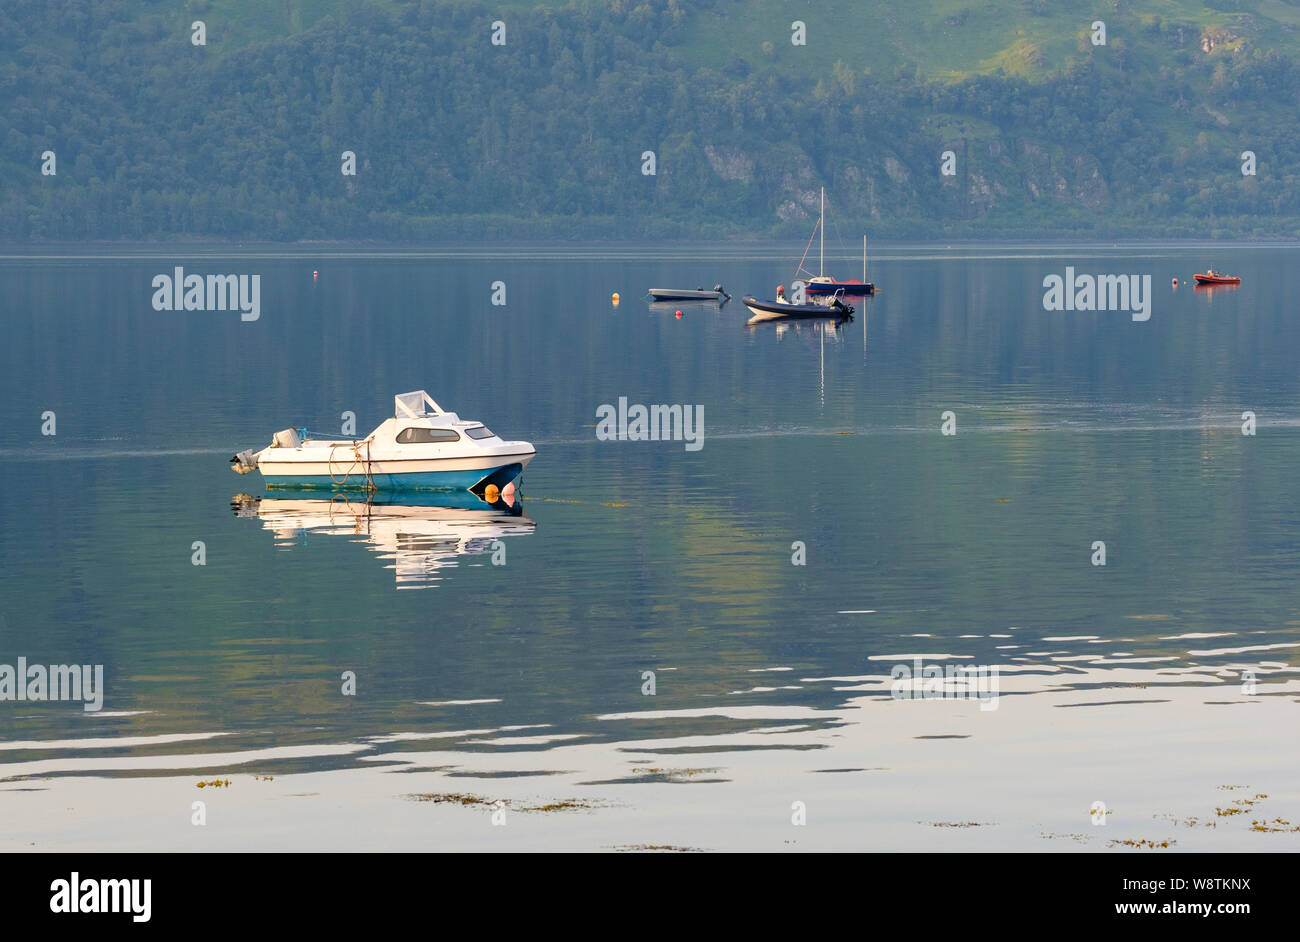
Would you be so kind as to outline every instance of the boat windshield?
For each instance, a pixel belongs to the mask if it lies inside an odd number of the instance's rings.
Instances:
[[[494,433],[484,425],[466,429],[465,433],[469,438],[477,440],[492,437],[494,437]]]
[[[434,429],[418,427],[409,427],[401,431],[396,437],[397,442],[403,444],[419,444],[452,442],[460,440],[458,433],[450,429]]]

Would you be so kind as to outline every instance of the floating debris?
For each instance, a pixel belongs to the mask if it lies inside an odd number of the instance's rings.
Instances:
[[[728,781],[723,778],[716,777],[720,770],[716,768],[673,768],[651,767],[633,767],[626,777],[607,781],[599,784],[647,784],[655,782],[664,783],[686,783],[690,782],[715,783]]]
[[[1162,815],[1153,815],[1153,818],[1157,818],[1169,821],[1175,826],[1192,827],[1201,826],[1202,822],[1196,817],[1185,818],[1180,821],[1177,815],[1167,814]],[[1217,827],[1217,822],[1211,821],[1206,821],[1203,826],[1210,827]]]
[[[479,805],[483,804],[488,805],[493,804],[490,800],[469,794],[435,793],[416,793],[405,796],[415,801],[437,803],[455,803],[467,806]]]
[[[1126,846],[1138,848],[1147,848],[1151,849],[1160,848],[1168,848],[1177,842],[1173,840],[1155,841],[1143,839],[1136,840],[1130,839],[1116,840],[1109,841],[1107,846]]]
[[[609,849],[619,852],[667,852],[690,853],[703,852],[702,848],[667,845],[637,844],[635,845],[611,845]]]
[[[1077,833],[1053,833],[1043,832],[1039,836],[1044,839],[1068,839],[1078,843],[1086,843],[1088,839],[1085,835]]]
[[[475,807],[480,806],[490,808],[502,807],[512,811],[525,813],[534,812],[552,812],[576,810],[591,810],[605,806],[601,802],[585,799],[564,799],[537,805],[529,805],[518,801],[506,799],[492,799],[470,794],[454,793],[414,793],[403,796],[411,800],[421,802],[458,804],[465,807]]]
[[[596,806],[586,800],[578,799],[567,799],[538,806],[514,808],[514,810],[533,812],[548,812],[574,810],[587,810]]]
[[[715,773],[719,771],[717,768],[702,768],[668,769],[655,767],[653,768],[633,768],[631,771],[635,774],[679,776],[692,777],[699,774]]]
[[[1231,804],[1234,806],[1227,808],[1216,808],[1216,815],[1222,817],[1240,814],[1253,807],[1253,805],[1268,797],[1266,794],[1257,794],[1253,798],[1245,799],[1238,799]]]
[[[230,780],[214,780],[208,782],[202,781],[198,782],[196,787],[200,788],[209,787],[229,787],[231,783]]]
[[[1252,820],[1251,825],[1251,830],[1261,832],[1283,832],[1296,833],[1300,832],[1300,825],[1294,826],[1288,821],[1279,817],[1269,821],[1261,821]]]

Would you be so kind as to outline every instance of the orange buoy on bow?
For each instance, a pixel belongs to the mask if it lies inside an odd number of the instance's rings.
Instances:
[[[611,301],[614,306],[618,306],[620,302],[620,294],[616,292],[612,294]]]
[[[484,495],[485,500],[489,503],[496,503],[500,496],[500,491],[496,484],[490,484],[485,488]]]

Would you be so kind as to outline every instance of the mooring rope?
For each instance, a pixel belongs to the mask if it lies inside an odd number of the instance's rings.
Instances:
[[[330,453],[327,462],[327,471],[333,484],[339,487],[345,486],[355,464],[355,459],[352,466],[350,466],[344,474],[342,480],[336,479],[333,472],[334,454],[337,447],[342,443],[336,442],[331,444]]]
[[[362,464],[367,489],[371,491],[378,490],[374,483],[370,465],[370,446],[373,436],[363,441],[354,441],[349,443],[337,442],[331,444],[330,453],[327,463],[327,471],[332,483],[338,487],[344,487],[358,464]],[[343,476],[342,480],[335,478],[333,468],[335,448],[345,444],[350,444],[353,449],[353,461]],[[360,455],[360,447],[363,443],[366,447],[368,453],[364,460]]]

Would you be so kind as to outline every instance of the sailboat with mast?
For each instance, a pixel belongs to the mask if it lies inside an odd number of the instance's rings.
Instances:
[[[863,276],[861,280],[853,279],[839,280],[825,273],[824,252],[825,194],[824,186],[821,190],[821,211],[818,224],[814,231],[814,236],[820,232],[820,244],[819,273],[803,281],[805,294],[833,294],[840,291],[847,295],[855,295],[866,296],[874,294],[874,285],[866,280],[866,236],[863,237]],[[806,271],[804,265],[812,240],[811,237],[795,276],[812,273]]]

